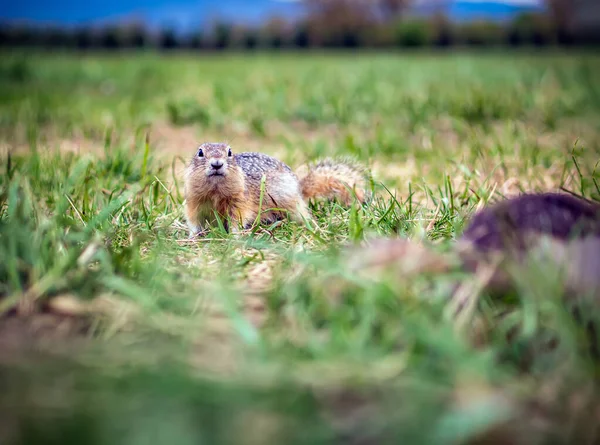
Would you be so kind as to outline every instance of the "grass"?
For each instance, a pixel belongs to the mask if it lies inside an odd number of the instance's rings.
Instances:
[[[472,325],[461,331],[447,312],[448,276],[420,277],[407,281],[355,275],[345,266],[343,248],[376,236],[408,237],[448,247],[478,207],[521,191],[567,189],[592,199],[600,199],[600,81],[592,74],[600,68],[600,57],[588,54],[481,55],[345,54],[218,56],[135,54],[86,56],[5,52],[0,63],[0,120],[3,173],[0,177],[0,341],[3,443],[293,443],[479,443],[593,443],[598,409],[597,364],[582,326],[575,323],[545,276],[528,275],[515,301],[494,301],[481,294]],[[316,204],[311,207],[320,228],[313,231],[290,222],[233,237],[216,227],[204,240],[189,243],[182,217],[182,168],[199,141],[226,140],[238,151],[254,150],[274,154],[294,167],[326,155],[353,155],[373,171],[376,197],[369,207]],[[59,296],[89,302],[92,312],[81,335],[72,316],[59,319],[45,332],[48,314],[38,313]],[[582,312],[595,323],[600,313],[592,306]]]

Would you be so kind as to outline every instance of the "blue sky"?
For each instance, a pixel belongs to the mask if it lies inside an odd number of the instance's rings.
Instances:
[[[299,6],[296,0],[116,0],[5,0],[0,3],[0,18],[7,20],[23,20],[73,25],[96,22],[101,22],[137,16],[151,25],[171,25],[181,28],[186,28],[218,16],[238,20],[255,22],[274,14],[292,16],[298,14]],[[542,0],[498,0],[492,1],[470,0],[456,0],[451,8],[452,13],[458,15],[468,14],[483,15],[494,17],[511,14],[522,7],[538,6]],[[417,0],[417,4],[425,2],[428,0]]]

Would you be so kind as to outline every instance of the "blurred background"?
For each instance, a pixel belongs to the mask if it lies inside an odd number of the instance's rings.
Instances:
[[[600,43],[600,8],[597,0],[290,0],[203,0],[170,2],[163,0],[141,1],[137,0],[77,1],[50,2],[38,0],[3,2],[1,8],[0,44],[4,46],[22,46],[114,50],[130,48],[156,47],[165,50],[184,49],[200,51],[231,49],[243,50],[293,48],[304,49],[328,47],[343,48],[448,47],[465,46],[501,46],[591,45]]]

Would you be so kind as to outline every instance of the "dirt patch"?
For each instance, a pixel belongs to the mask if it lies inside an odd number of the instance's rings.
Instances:
[[[21,316],[14,314],[9,314],[0,318],[0,363],[18,362],[38,353],[63,353],[79,349],[87,343],[90,326],[89,320],[82,318],[49,313],[39,313],[26,316]]]
[[[90,153],[101,158],[105,152],[104,144],[100,141],[88,138],[79,137],[67,138],[55,138],[40,140],[36,145],[40,153],[57,150],[60,153],[72,153],[78,155]],[[30,144],[26,142],[13,141],[9,142],[3,140],[0,144],[0,158],[5,158],[9,153],[13,155],[23,155],[31,152],[32,148]]]

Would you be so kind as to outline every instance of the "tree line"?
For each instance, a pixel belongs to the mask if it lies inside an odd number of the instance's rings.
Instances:
[[[0,27],[0,45],[14,47],[78,48],[83,50],[98,49],[108,50],[154,48],[165,50],[179,49],[216,50],[230,49],[335,48],[377,48],[437,46],[446,47],[458,45],[481,46],[509,45],[513,46],[586,44],[595,45],[600,44],[600,27],[584,30],[573,25],[574,3],[569,0],[549,0],[546,12],[524,13],[507,22],[484,20],[457,23],[450,21],[441,8],[425,18],[408,17],[405,13],[410,0],[304,0],[306,13],[301,20],[291,21],[275,16],[255,28],[224,22],[213,23],[204,30],[183,34],[168,28],[152,32],[139,22],[117,23],[100,28],[84,27],[73,29],[27,25],[5,24]]]

